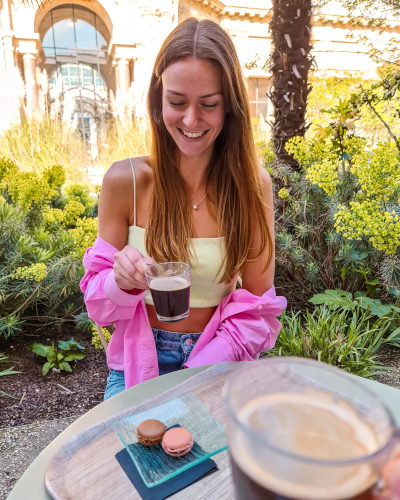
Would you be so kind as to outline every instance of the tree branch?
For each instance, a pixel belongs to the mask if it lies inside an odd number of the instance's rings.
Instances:
[[[36,288],[24,303],[16,310],[9,316],[11,316],[15,314],[23,308],[29,301],[40,287],[41,285],[41,283],[39,283],[39,284]]]
[[[389,134],[395,142],[396,146],[400,154],[400,144],[397,138],[391,130],[388,124],[387,124],[376,110],[372,103],[371,103],[369,99],[368,98],[366,102],[370,108],[383,124],[386,128]],[[364,95],[368,97],[365,91],[363,90]]]

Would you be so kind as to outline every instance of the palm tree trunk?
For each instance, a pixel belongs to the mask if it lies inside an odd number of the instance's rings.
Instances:
[[[271,56],[271,71],[273,75],[273,83],[270,97],[274,106],[274,113],[273,134],[275,154],[277,158],[284,161],[297,171],[300,167],[296,160],[285,151],[285,143],[294,136],[303,136],[307,128],[305,118],[308,93],[312,90],[308,85],[308,75],[313,58],[309,57],[311,32],[311,0],[272,0],[273,8],[273,13],[270,25],[274,50]]]

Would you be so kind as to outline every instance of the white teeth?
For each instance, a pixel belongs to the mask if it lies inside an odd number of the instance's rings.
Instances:
[[[206,132],[204,131],[198,133],[194,133],[188,132],[182,129],[181,128],[182,133],[187,137],[192,138],[197,138],[201,136]]]

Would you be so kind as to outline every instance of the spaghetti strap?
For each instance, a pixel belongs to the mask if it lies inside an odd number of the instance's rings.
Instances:
[[[133,164],[131,158],[128,158],[130,162],[132,171],[133,178],[134,196],[134,226],[136,226],[136,182],[134,169]]]

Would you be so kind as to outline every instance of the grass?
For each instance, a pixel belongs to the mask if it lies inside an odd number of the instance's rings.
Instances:
[[[0,150],[3,155],[13,161],[21,171],[41,174],[43,170],[58,164],[63,165],[68,181],[78,182],[84,179],[87,160],[80,134],[61,120],[46,118],[27,118],[13,124],[0,135]]]
[[[133,120],[123,124],[117,121],[111,123],[107,131],[105,143],[100,147],[98,164],[103,167],[104,172],[110,167],[113,162],[130,157],[136,157],[148,155],[150,153],[151,141],[151,135],[149,123],[145,121],[137,122]]]
[[[296,356],[314,359],[334,365],[361,377],[371,378],[376,374],[389,368],[383,366],[379,359],[377,352],[383,344],[399,345],[400,327],[390,333],[392,318],[383,317],[379,318],[371,314],[370,310],[357,307],[351,312],[342,308],[333,311],[324,306],[315,309],[313,313],[308,312],[302,318],[299,313],[292,313],[288,315],[284,312],[281,317],[282,328],[274,348],[266,354],[270,356]]]

